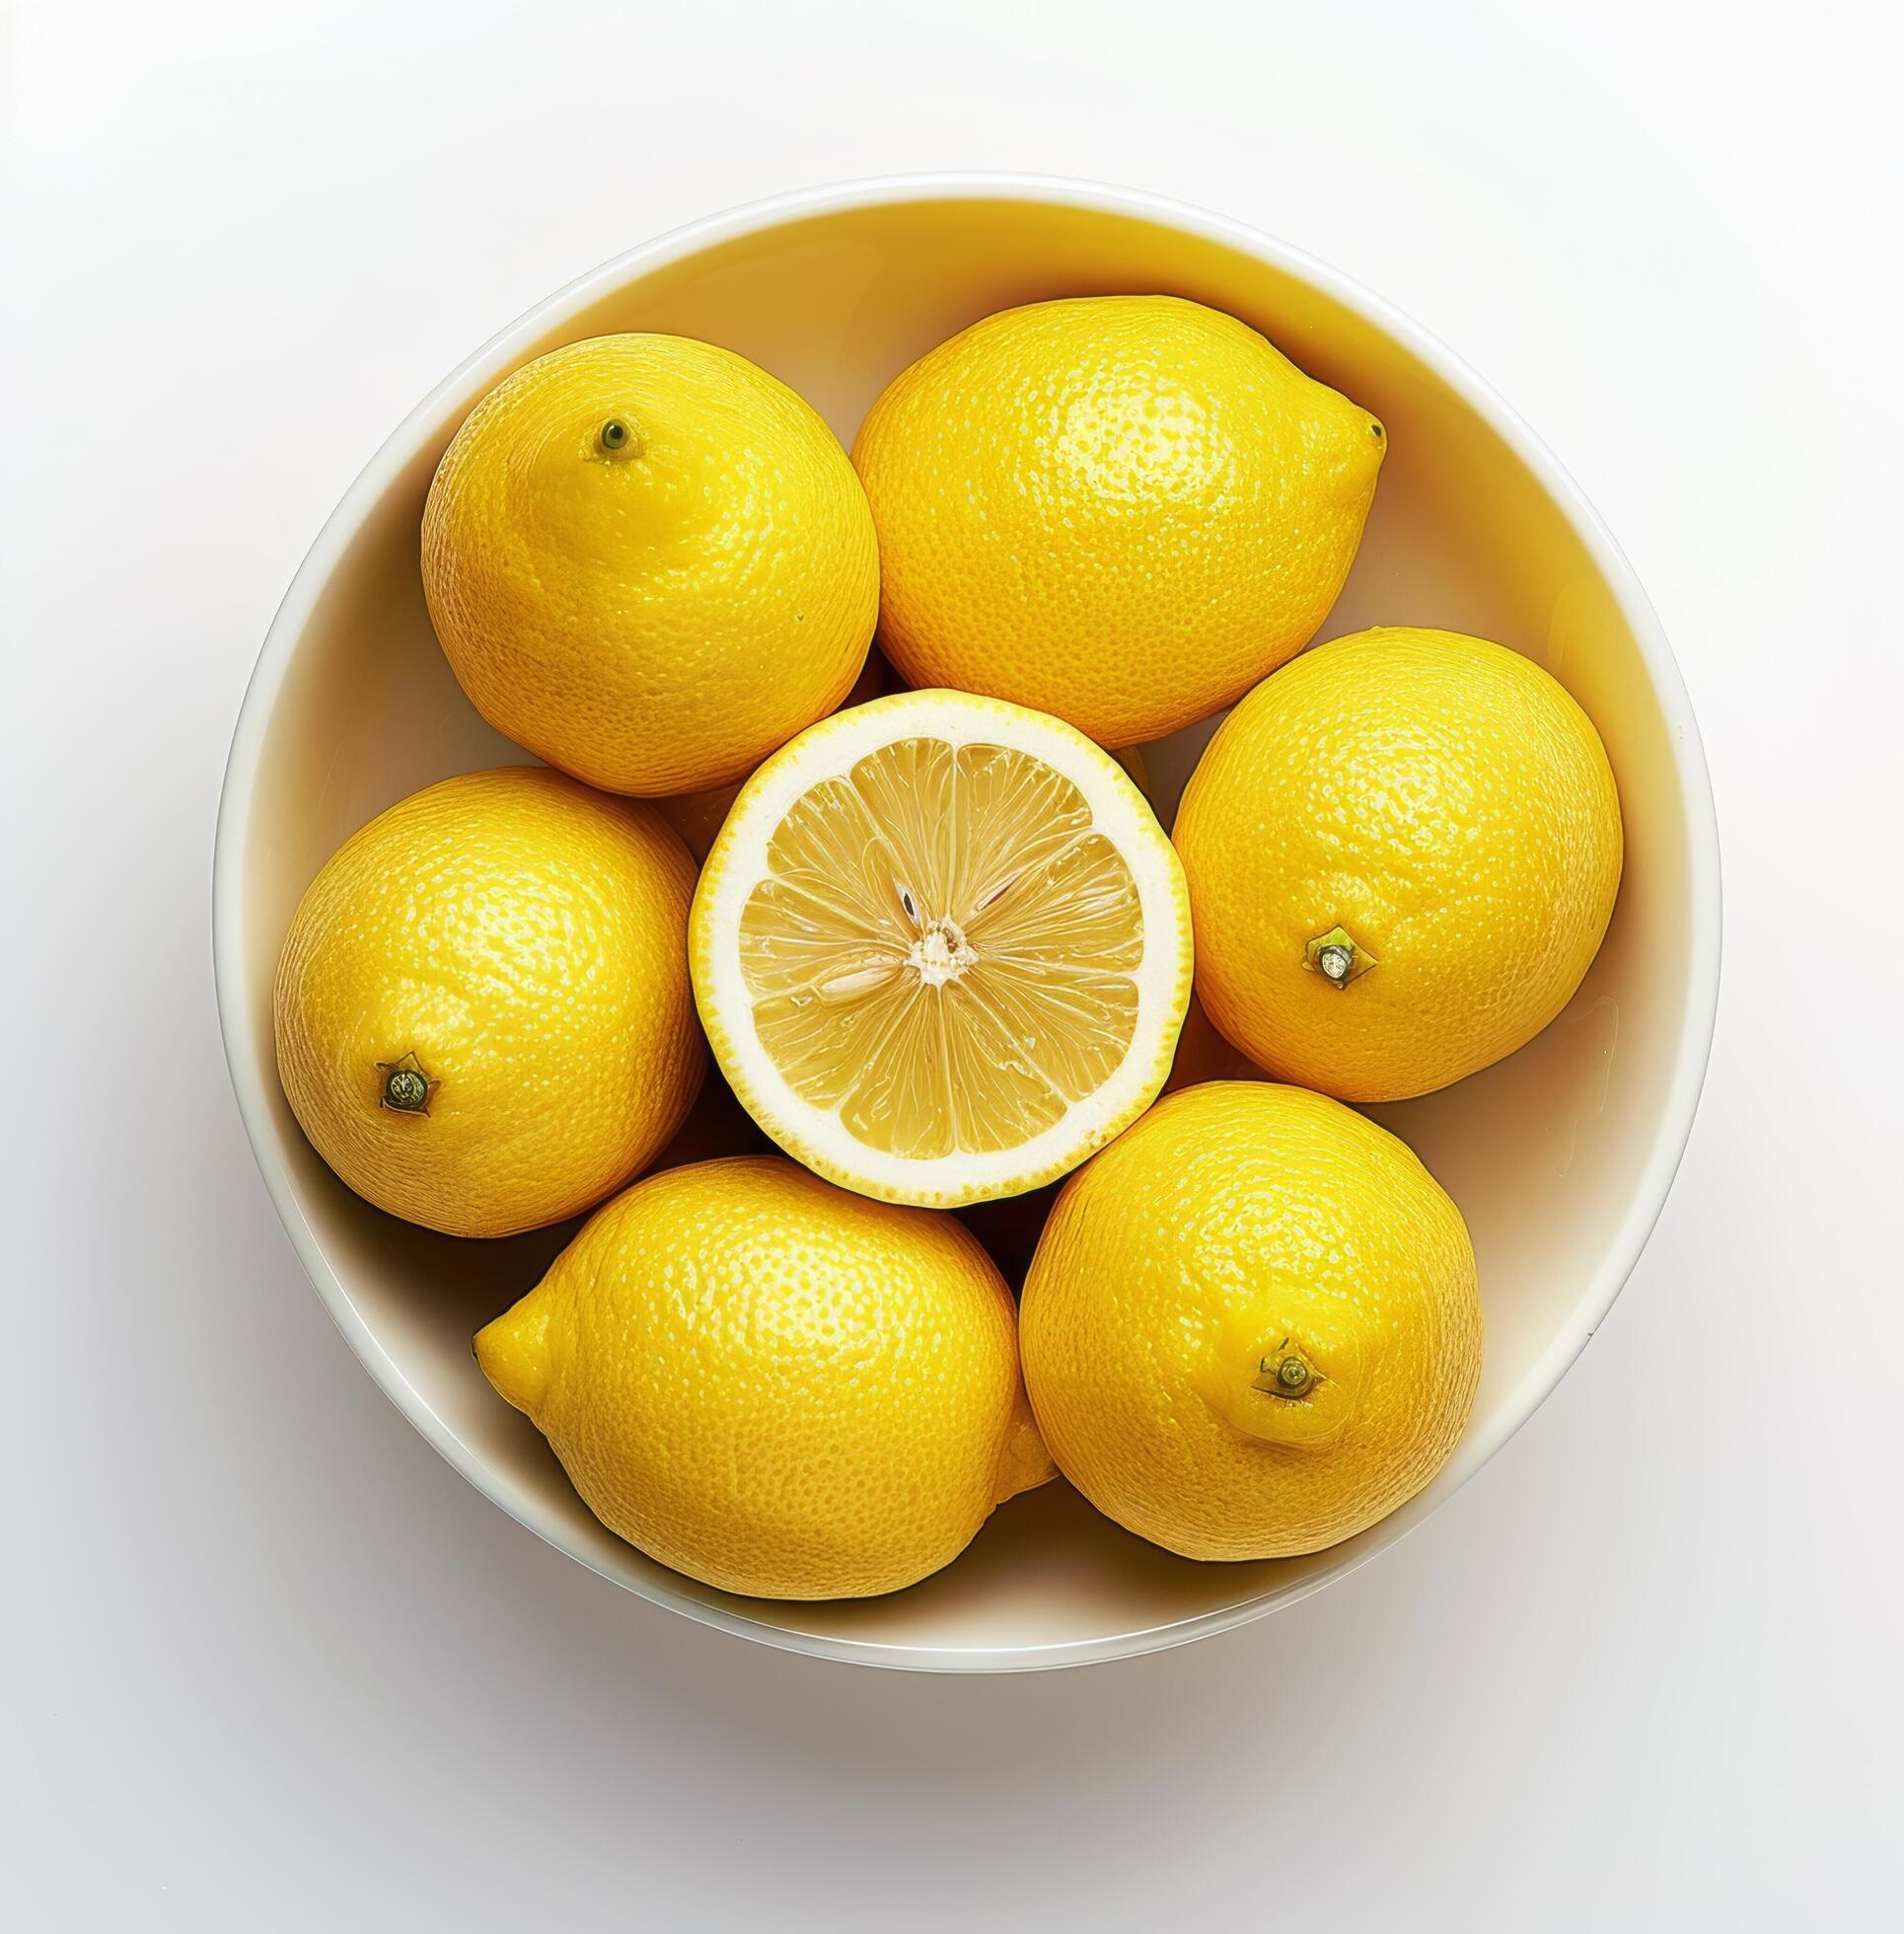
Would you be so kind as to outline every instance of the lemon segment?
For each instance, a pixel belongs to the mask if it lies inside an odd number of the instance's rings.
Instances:
[[[823,1175],[880,1199],[947,1207],[1025,1191],[1065,1172],[1141,1112],[1165,1080],[1188,1000],[1191,951],[1187,897],[1174,852],[1129,776],[1078,732],[1044,714],[956,692],[896,694],[822,722],[767,763],[744,790],[705,864],[691,925],[692,962],[702,1020],[733,1088],[768,1133]]]

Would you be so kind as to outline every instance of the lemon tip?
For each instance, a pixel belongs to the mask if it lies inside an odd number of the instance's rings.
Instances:
[[[547,1393],[549,1373],[549,1313],[547,1300],[539,1289],[527,1296],[476,1333],[473,1345],[478,1367],[500,1396],[534,1420],[538,1417]]]

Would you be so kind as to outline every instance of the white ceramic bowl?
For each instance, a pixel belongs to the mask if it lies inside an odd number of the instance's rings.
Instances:
[[[936,177],[858,184],[795,194],[707,220],[615,260],[533,310],[455,370],[379,450],[317,539],[266,638],[236,731],[217,828],[214,953],[224,1034],[239,1101],[270,1194],[322,1298],[354,1351],[408,1419],[474,1485],[553,1545],[641,1596],[739,1634],[846,1661],[946,1670],[999,1670],[1078,1663],[1151,1650],[1239,1623],[1313,1592],[1405,1533],[1472,1475],[1551,1391],[1617,1296],[1659,1212],[1689,1131],[1708,1054],[1720,972],[1720,881],[1710,785],[1686,694],[1652,611],[1607,532],[1552,456],[1475,375],[1396,311],[1315,261],[1237,224],[1142,194],[1032,179]],[[1559,675],[1599,725],[1618,776],[1626,821],[1627,872],[1607,944],[1568,1011],[1516,1057],[1438,1095],[1372,1111],[1409,1140],[1466,1212],[1478,1254],[1488,1329],[1486,1369],[1472,1422],[1452,1460],[1423,1494],[1358,1538],[1307,1559],[1229,1565],[1183,1562],[1121,1532],[1060,1483],[1004,1507],[954,1566],[913,1590],[875,1601],[793,1605],[727,1597],[654,1564],[596,1525],[528,1422],[495,1398],[472,1361],[471,1333],[534,1283],[566,1229],[488,1244],[440,1237],[384,1217],[344,1190],[301,1137],[274,1077],[269,987],[296,899],[342,838],[395,799],[450,773],[531,761],[479,721],[450,675],[425,614],[418,568],[419,514],[438,458],[471,406],[510,370],[561,342],[616,330],[673,331],[729,345],[787,381],[846,439],[889,377],[973,319],[1028,299],[1113,291],[1175,292],[1237,314],[1386,422],[1391,446],[1360,556],[1323,636],[1389,622],[1456,628],[1510,643]],[[1166,820],[1208,725],[1153,755]]]

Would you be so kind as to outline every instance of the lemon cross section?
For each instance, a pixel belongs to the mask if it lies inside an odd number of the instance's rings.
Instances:
[[[1188,1001],[1193,957],[1188,900],[1178,859],[1143,797],[1114,759],[1052,716],[963,693],[926,691],[879,699],[820,722],[767,762],[742,792],[703,869],[691,922],[691,960],[700,1016],[728,1080],[763,1129],[829,1180],[884,1200],[946,1207],[1023,1192],[1066,1172],[1143,1112],[1166,1079]]]

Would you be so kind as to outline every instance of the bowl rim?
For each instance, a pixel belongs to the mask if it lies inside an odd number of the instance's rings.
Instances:
[[[271,622],[240,707],[222,786],[215,833],[211,902],[214,980],[225,1055],[248,1137],[273,1205],[318,1295],[346,1342],[399,1411],[471,1484],[538,1536],[615,1584],[706,1625],[785,1650],[863,1665],[941,1672],[1016,1671],[1078,1665],[1149,1653],[1233,1628],[1307,1598],[1392,1545],[1468,1481],[1534,1413],[1585,1346],[1626,1283],[1660,1214],[1690,1134],[1712,1046],[1720,980],[1721,916],[1719,840],[1708,767],[1685,686],[1658,620],[1624,554],[1574,479],[1530,428],[1464,360],[1402,311],[1324,262],[1240,221],[1144,190],[1037,174],[937,172],[847,180],[754,200],[686,224],[606,260],[530,308],[457,364],[389,435],[342,495],[302,561]],[[950,200],[989,200],[1070,207],[1151,221],[1232,249],[1311,286],[1401,343],[1488,424],[1566,515],[1633,632],[1668,726],[1689,847],[1687,1008],[1664,1100],[1635,1194],[1588,1286],[1568,1318],[1483,1430],[1468,1437],[1429,1486],[1306,1575],[1235,1604],[1109,1636],[1027,1645],[952,1647],[880,1642],[786,1628],[654,1582],[611,1572],[570,1537],[563,1523],[467,1444],[407,1378],[358,1310],[296,1199],[265,1082],[252,1050],[256,1018],[240,946],[246,834],[269,715],[300,637],[342,554],[395,477],[477,381],[495,382],[530,343],[632,278],[719,244],[820,216],[882,206]]]

